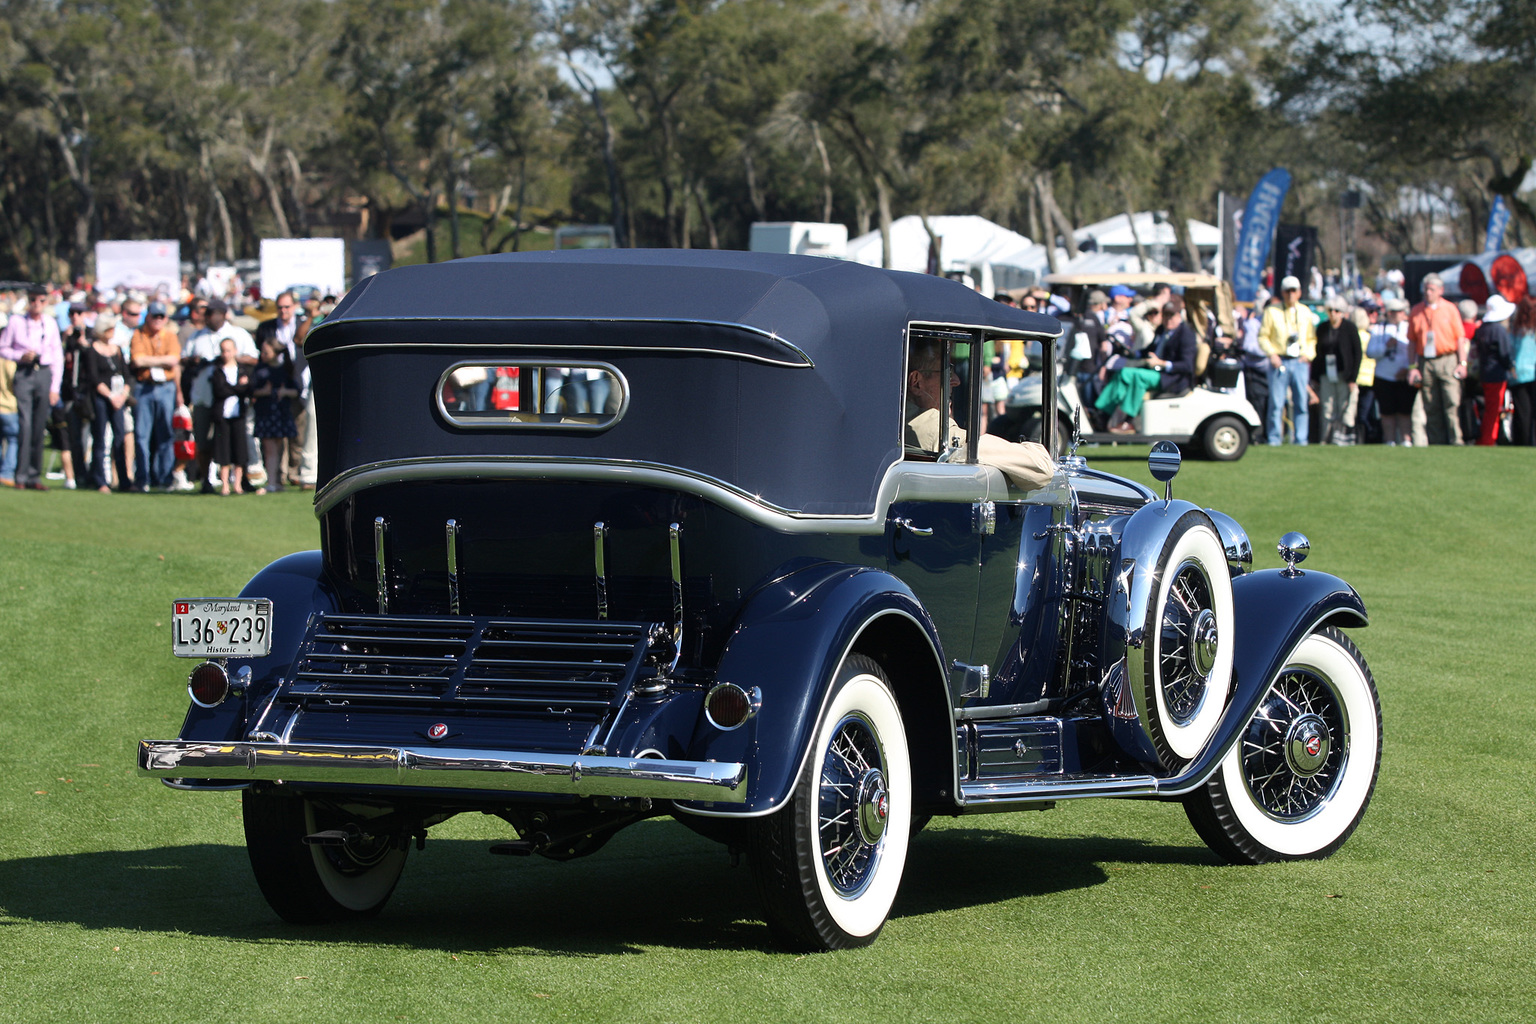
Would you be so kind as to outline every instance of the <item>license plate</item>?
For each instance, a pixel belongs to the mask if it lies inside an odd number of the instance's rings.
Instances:
[[[178,657],[197,658],[262,658],[270,652],[272,613],[270,599],[191,599],[174,601],[172,618],[173,654]]]

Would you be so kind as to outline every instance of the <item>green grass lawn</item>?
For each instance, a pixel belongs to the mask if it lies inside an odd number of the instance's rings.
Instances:
[[[1360,588],[1373,624],[1353,633],[1380,685],[1386,738],[1377,794],[1357,833],[1331,860],[1253,868],[1218,865],[1173,804],[1087,800],[1036,813],[937,820],[916,838],[891,923],[868,950],[801,957],[777,952],[759,920],[747,870],[677,824],[660,819],[629,829],[594,857],[567,863],[487,856],[489,841],[507,836],[493,819],[459,818],[435,830],[378,920],[360,926],[300,928],[280,923],[256,891],[243,850],[238,793],[181,794],[133,774],[136,740],[175,737],[186,705],[184,664],[170,657],[166,617],[173,597],[233,594],[267,560],[317,541],[307,494],[237,498],[0,492],[6,556],[0,583],[0,1021],[738,1021],[1314,1021],[1531,1020],[1536,1002],[1536,826],[1532,826],[1536,723],[1528,646],[1536,642],[1532,498],[1536,453],[1514,449],[1256,448],[1237,464],[1187,463],[1174,494],[1231,513],[1250,530],[1260,566],[1275,566],[1278,535],[1298,528],[1313,541],[1308,567],[1338,573]],[[1092,464],[1149,483],[1142,449],[1086,450]]]

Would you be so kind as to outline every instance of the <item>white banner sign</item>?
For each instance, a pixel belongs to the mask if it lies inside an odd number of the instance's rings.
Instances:
[[[345,291],[345,242],[338,238],[315,238],[311,239],[265,239],[260,243],[261,295],[266,298],[274,297],[283,290],[297,286],[314,286],[324,293],[340,295]]]
[[[181,279],[179,242],[175,240],[109,241],[96,242],[96,281],[99,289],[107,290],[120,288],[140,290],[149,295],[163,293],[174,300],[179,297]]]

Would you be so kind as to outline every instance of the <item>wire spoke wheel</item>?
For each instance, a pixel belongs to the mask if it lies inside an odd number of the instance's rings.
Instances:
[[[1184,727],[1194,719],[1207,694],[1209,677],[1215,662],[1218,638],[1210,583],[1199,565],[1193,562],[1187,562],[1179,567],[1170,586],[1160,629],[1160,684],[1170,720]]]
[[[820,777],[818,809],[818,833],[826,873],[836,891],[845,898],[862,892],[873,873],[889,811],[889,799],[885,784],[882,755],[878,740],[866,718],[852,714],[837,725]]]
[[[1205,786],[1184,798],[1191,824],[1212,849],[1229,861],[1243,863],[1326,857],[1342,845],[1364,816],[1379,772],[1381,741],[1380,705],[1373,679],[1363,657],[1343,633],[1329,626],[1302,639],[1256,710],[1240,739]]]
[[[1332,795],[1343,777],[1343,769],[1348,753],[1348,721],[1341,701],[1326,680],[1310,672],[1292,671],[1282,675],[1256,713],[1242,739],[1240,746],[1244,784],[1256,804],[1277,821],[1302,821],[1318,811]]]

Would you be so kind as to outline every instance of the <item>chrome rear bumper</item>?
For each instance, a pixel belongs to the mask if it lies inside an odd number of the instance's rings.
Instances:
[[[439,748],[408,748],[262,742],[145,741],[139,743],[138,772],[164,779],[262,780],[598,796],[628,796],[725,802],[745,802],[747,772],[744,764],[560,755],[540,753]]]

